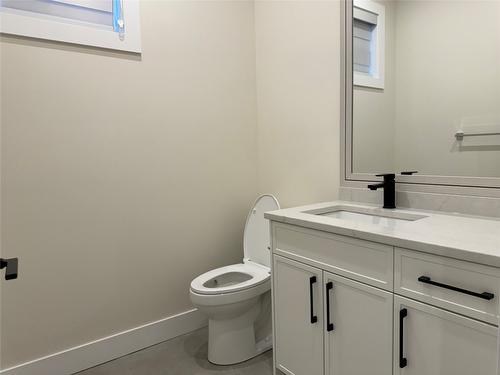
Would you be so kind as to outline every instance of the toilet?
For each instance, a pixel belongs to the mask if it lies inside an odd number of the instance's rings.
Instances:
[[[263,217],[265,212],[276,210],[280,208],[277,199],[271,195],[262,195],[256,201],[247,218],[244,232],[243,251],[244,257],[242,263],[226,266],[209,271],[197,277],[191,282],[190,291],[190,298],[195,307],[208,316],[209,322],[208,359],[212,364],[227,365],[242,362],[254,357],[272,348],[271,287],[270,252],[270,237],[268,220]]]

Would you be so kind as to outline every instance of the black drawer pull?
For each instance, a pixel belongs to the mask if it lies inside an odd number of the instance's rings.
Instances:
[[[313,284],[316,283],[317,279],[316,276],[312,276],[311,278],[310,276],[310,320],[311,324],[317,323],[318,319],[316,315],[314,315],[314,309],[313,288]]]
[[[330,292],[333,288],[333,284],[332,282],[328,282],[326,285],[326,306],[327,312],[326,310],[327,318],[327,331],[329,332],[334,330],[334,325],[330,320]]]
[[[407,310],[408,309],[404,308],[400,310],[399,319],[400,317],[399,324],[399,367],[402,368],[406,367],[408,363],[407,359],[404,356],[404,343],[403,345],[404,339],[404,318],[408,316]]]
[[[478,293],[464,289],[449,285],[441,283],[434,281],[432,281],[430,277],[424,276],[420,276],[417,281],[424,283],[451,290],[483,299],[487,300],[491,300],[494,298],[494,294],[488,292]]]

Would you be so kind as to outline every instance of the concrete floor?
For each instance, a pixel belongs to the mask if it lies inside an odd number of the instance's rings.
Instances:
[[[272,350],[246,362],[231,366],[217,366],[208,362],[207,357],[208,342],[207,337],[207,329],[202,329],[192,333],[178,337],[115,360],[78,373],[78,375],[207,375],[211,374],[228,375],[272,375]]]

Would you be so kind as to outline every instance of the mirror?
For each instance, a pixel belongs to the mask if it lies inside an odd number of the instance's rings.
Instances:
[[[347,150],[352,175],[363,179],[363,175],[406,170],[415,170],[432,182],[429,176],[456,176],[463,185],[464,177],[496,179],[500,177],[500,1],[468,1],[400,0],[394,1],[354,0],[351,12],[347,12],[352,21],[351,43],[347,45],[352,47],[352,63],[352,128],[347,132],[351,142]]]

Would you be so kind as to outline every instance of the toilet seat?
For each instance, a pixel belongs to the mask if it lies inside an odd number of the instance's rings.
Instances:
[[[243,243],[244,257],[244,262],[239,264],[235,264],[215,269],[207,272],[194,279],[191,283],[191,291],[199,296],[215,296],[247,291],[251,294],[249,290],[255,287],[254,289],[263,289],[268,290],[267,286],[261,284],[266,283],[270,285],[270,275],[269,226],[268,221],[264,217],[265,212],[279,209],[279,204],[276,198],[271,195],[266,194],[259,197],[254,204],[247,217],[245,226]]]
[[[257,286],[270,280],[270,269],[266,267],[248,261],[244,263],[226,266],[209,271],[195,278],[191,283],[191,290],[197,294],[206,295],[213,295],[233,293],[248,289]],[[215,286],[213,280],[224,277],[229,282],[227,285]]]

